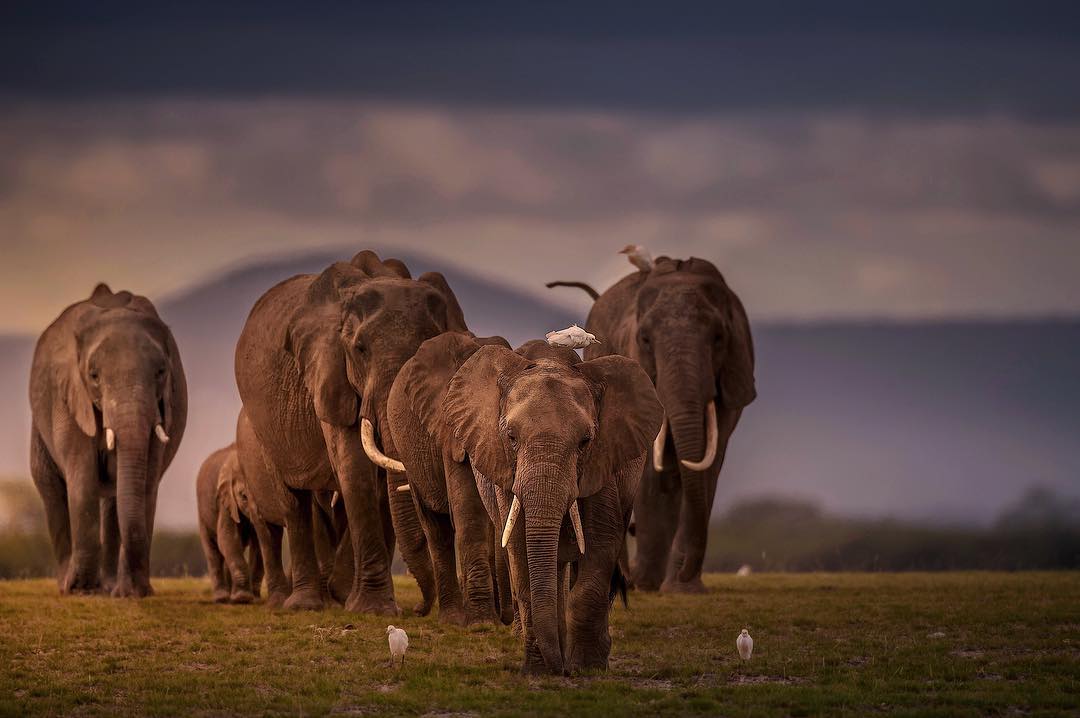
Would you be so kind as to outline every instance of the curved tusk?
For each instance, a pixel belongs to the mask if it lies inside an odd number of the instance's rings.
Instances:
[[[510,509],[502,536],[501,544],[505,549],[520,512],[520,503],[518,497],[514,496]]]
[[[371,461],[378,466],[387,470],[401,473],[405,473],[405,467],[401,462],[387,456],[381,452],[376,443],[374,436],[374,427],[369,419],[365,418],[361,422],[361,434],[362,444],[366,454]]]
[[[663,471],[663,456],[665,449],[668,426],[667,418],[665,414],[659,432],[654,440],[652,462],[654,470],[658,473]]]
[[[110,428],[106,428],[105,433],[105,437],[106,447],[109,452],[115,449],[115,435],[114,431]]]
[[[718,445],[718,428],[716,410],[714,401],[710,400],[706,406],[707,434],[707,445],[705,455],[699,462],[691,462],[683,459],[681,463],[687,468],[694,471],[702,471],[710,467],[713,463],[715,459]]]
[[[165,431],[162,425],[159,422],[155,427],[154,431],[156,436],[161,443],[166,444],[170,441],[170,438]]]
[[[396,488],[396,492],[406,492],[411,491],[411,485],[407,483]]]
[[[331,500],[330,505],[332,509],[336,507],[336,505],[340,499],[340,491],[334,491]]]
[[[569,509],[569,514],[574,530],[579,551],[583,556],[585,553],[585,542],[581,520],[579,512],[577,499],[571,505]]]

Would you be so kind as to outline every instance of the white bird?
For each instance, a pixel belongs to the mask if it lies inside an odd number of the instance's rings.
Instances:
[[[590,345],[602,343],[593,335],[575,324],[563,330],[548,332],[546,338],[549,345],[554,346],[568,347],[574,349],[584,348]]]
[[[389,624],[386,630],[389,646],[392,664],[398,664],[403,666],[406,652],[408,645],[408,637],[406,631]]]
[[[742,629],[741,633],[736,640],[736,644],[740,657],[744,660],[750,660],[753,649],[753,640],[746,629]]]
[[[628,244],[618,253],[626,254],[629,261],[641,271],[651,271],[654,266],[653,260],[648,250],[639,245]]]
[[[748,564],[743,564],[737,571],[735,575],[738,577],[744,577],[752,575],[752,567]]]

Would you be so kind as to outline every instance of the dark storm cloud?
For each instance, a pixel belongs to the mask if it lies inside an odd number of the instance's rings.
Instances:
[[[93,97],[122,94],[269,95],[329,95],[427,103],[600,108],[661,109],[665,111],[808,108],[872,109],[889,112],[961,114],[1004,111],[1042,117],[1075,116],[1080,110],[1080,94],[1070,90],[1080,72],[1080,10],[1075,3],[956,2],[927,4],[846,2],[823,3],[655,3],[368,3],[323,5],[272,3],[223,7],[215,3],[190,3],[151,8],[142,3],[17,3],[6,6],[0,45],[0,92],[12,95]]]

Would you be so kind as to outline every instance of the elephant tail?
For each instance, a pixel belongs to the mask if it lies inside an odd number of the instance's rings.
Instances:
[[[551,288],[563,286],[568,287],[574,287],[579,288],[586,292],[595,302],[599,297],[599,293],[587,283],[579,282],[554,281],[545,284],[546,288]]]
[[[613,606],[616,597],[621,596],[623,607],[628,608],[628,583],[617,562],[612,575],[609,591],[609,606]]]

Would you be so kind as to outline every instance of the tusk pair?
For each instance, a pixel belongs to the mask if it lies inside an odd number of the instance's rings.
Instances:
[[[571,521],[575,534],[577,545],[580,553],[584,556],[585,550],[585,540],[577,502],[576,499],[570,506],[569,513]],[[520,511],[520,502],[517,496],[514,496],[507,519],[502,536],[501,545],[505,548],[518,518]]]
[[[154,431],[155,435],[162,444],[167,444],[170,440],[170,438],[160,423],[156,423]],[[115,432],[110,428],[105,429],[105,435],[106,447],[109,452],[115,449]]]
[[[389,471],[404,473],[405,469],[404,465],[400,462],[387,456],[380,451],[374,437],[374,427],[369,419],[363,418],[361,421],[361,437],[364,450],[369,459],[376,465]]]
[[[663,471],[663,456],[665,449],[668,426],[666,414],[663,419],[659,432],[655,438],[653,444],[652,464],[655,472],[659,473]]]
[[[716,407],[714,401],[710,400],[705,409],[707,425],[707,445],[704,458],[697,462],[693,462],[685,460],[680,460],[684,467],[693,471],[702,471],[710,467],[715,460],[718,446],[718,428]]]

